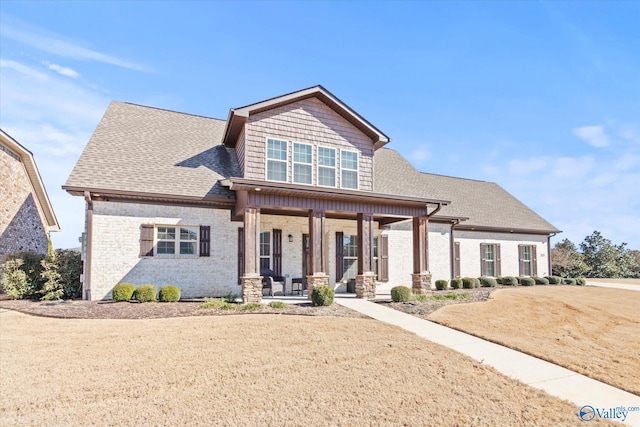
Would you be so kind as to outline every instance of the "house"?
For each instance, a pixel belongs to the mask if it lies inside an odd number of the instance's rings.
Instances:
[[[417,172],[397,151],[386,148],[390,138],[320,85],[231,110],[226,121],[120,102],[112,102],[63,188],[86,201],[86,227],[84,287],[86,299],[106,299],[117,282],[180,286],[185,297],[240,294],[244,301],[261,301],[261,270],[267,268],[295,283],[306,282],[307,288],[328,283],[339,291],[354,287],[358,297],[372,298],[377,290],[406,284],[419,294],[429,290],[432,280],[463,276],[544,275],[549,273],[549,236],[559,231],[496,184]]]
[[[49,233],[60,230],[56,217],[37,168],[33,154],[0,128],[0,261],[8,254],[20,251],[29,251],[47,254]]]

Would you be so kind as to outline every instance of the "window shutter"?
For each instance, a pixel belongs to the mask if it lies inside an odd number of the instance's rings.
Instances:
[[[200,257],[210,257],[210,226],[200,226]]]
[[[238,246],[237,244],[238,250],[238,284],[241,284],[241,279],[244,275],[244,228],[240,227],[242,228],[238,228]]]
[[[141,231],[140,238],[140,256],[143,257],[149,256],[153,256],[154,244],[154,225],[150,224],[142,224],[140,231]]]
[[[454,278],[459,278],[461,277],[460,266],[460,243],[455,241],[454,246]]]
[[[531,268],[532,276],[537,276],[537,250],[536,245],[532,245],[531,248]]]
[[[380,276],[379,280],[382,282],[389,282],[389,273],[388,250],[388,235],[381,235],[380,238],[381,245],[380,252]]]
[[[273,270],[277,276],[282,276],[282,230],[278,229],[273,229]]]
[[[344,273],[343,252],[344,246],[343,248],[344,242],[344,236],[343,232],[336,232],[336,282],[343,280]]]
[[[519,269],[519,276],[523,276],[524,274],[524,245],[518,245],[518,249]]]
[[[486,272],[486,260],[485,256],[486,252],[486,244],[481,243],[480,246],[481,269],[481,276],[484,276]]]
[[[494,269],[495,277],[500,277],[501,275],[501,253],[500,244],[494,244],[495,250],[494,252],[495,254],[495,259],[494,263],[495,267]]]

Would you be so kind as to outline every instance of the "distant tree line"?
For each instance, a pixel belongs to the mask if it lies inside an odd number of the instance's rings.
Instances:
[[[640,278],[640,250],[630,250],[626,248],[626,243],[615,245],[598,231],[594,231],[591,235],[587,236],[579,246],[579,250],[570,240],[566,239],[558,243],[551,250],[552,271],[554,275],[571,278],[578,277],[601,278]]]

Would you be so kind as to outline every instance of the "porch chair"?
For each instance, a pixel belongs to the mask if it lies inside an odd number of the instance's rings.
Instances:
[[[284,283],[279,281],[275,281],[273,277],[269,276],[266,277],[268,286],[270,289],[270,296],[273,297],[277,291],[283,294],[284,296]]]

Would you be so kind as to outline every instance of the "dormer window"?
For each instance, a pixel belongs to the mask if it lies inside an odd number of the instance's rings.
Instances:
[[[267,154],[266,156],[267,160],[266,169],[267,180],[287,182],[287,142],[285,141],[269,138],[267,141]]]

